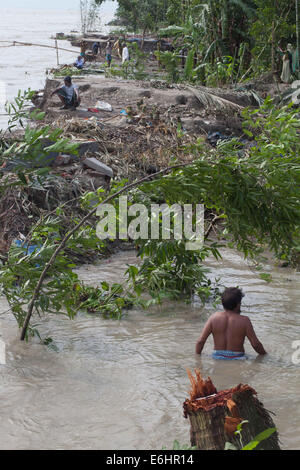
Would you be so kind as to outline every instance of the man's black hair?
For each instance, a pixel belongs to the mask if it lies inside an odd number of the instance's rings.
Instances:
[[[65,82],[70,83],[72,82],[72,78],[70,76],[66,76],[64,80]]]
[[[222,298],[222,304],[225,310],[234,310],[241,301],[245,294],[243,293],[241,289],[232,287],[230,288],[226,288],[222,295],[221,300]]]

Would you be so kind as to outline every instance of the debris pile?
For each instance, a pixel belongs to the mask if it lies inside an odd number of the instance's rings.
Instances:
[[[92,150],[87,152],[87,156],[95,156],[102,162],[112,168],[115,178],[119,179],[128,178],[132,180],[144,175],[153,173],[169,166],[171,158],[177,158],[180,163],[187,163],[194,158],[190,153],[182,153],[181,149],[199,137],[185,131],[179,121],[175,122],[169,121],[166,115],[161,116],[159,110],[154,108],[135,109],[127,106],[125,115],[118,115],[105,122],[94,117],[87,119],[82,119],[74,117],[68,120],[61,116],[50,125],[63,130],[63,137],[82,142],[88,141],[95,144]]]
[[[63,227],[69,227],[75,217],[83,217],[86,212],[81,206],[80,197],[89,191],[94,191],[101,187],[108,189],[112,174],[112,170],[99,162],[99,168],[84,157],[77,161],[66,155],[60,155],[56,159],[48,174],[42,181],[37,177],[26,177],[27,185],[18,186],[18,176],[12,172],[6,172],[2,179],[2,184],[8,189],[1,192],[0,201],[0,243],[0,252],[4,257],[12,242],[21,234],[26,236],[34,224],[47,215],[54,214],[58,206],[64,205],[64,222]]]

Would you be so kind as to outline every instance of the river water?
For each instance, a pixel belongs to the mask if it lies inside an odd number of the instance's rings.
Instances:
[[[8,46],[10,42],[16,41],[55,46],[55,42],[52,38],[59,32],[68,33],[73,30],[80,31],[80,19],[79,10],[65,10],[59,11],[51,10],[51,2],[47,1],[43,5],[49,5],[49,9],[40,10],[0,8],[2,26],[0,30],[0,41],[9,41],[6,43],[0,42],[0,128],[5,128],[7,121],[4,106],[5,98],[11,102],[20,90],[30,89],[34,90],[44,89],[46,70],[57,66],[56,50],[34,46],[25,46],[3,47]],[[59,47],[68,49],[74,53],[59,50],[59,64],[72,64],[78,55],[79,50],[71,46],[69,41],[58,41]],[[100,10],[100,19],[103,32],[107,31],[106,24],[112,19],[115,8],[115,2],[106,2]],[[6,92],[3,98],[3,88]]]
[[[182,444],[189,443],[189,423],[183,418],[182,404],[188,396],[189,386],[186,369],[200,368],[204,376],[210,375],[219,390],[242,383],[248,383],[257,390],[260,399],[268,409],[276,413],[274,420],[279,430],[283,449],[300,449],[300,384],[299,365],[292,363],[293,342],[300,339],[300,323],[299,274],[294,271],[266,266],[265,271],[272,271],[273,282],[267,285],[248,266],[237,253],[227,250],[221,263],[210,262],[213,276],[220,277],[224,285],[239,285],[245,289],[244,310],[250,317],[269,355],[258,360],[248,343],[245,350],[251,358],[244,362],[216,362],[211,359],[212,343],[210,339],[201,357],[194,355],[195,343],[206,320],[213,310],[211,305],[203,309],[198,304],[170,303],[146,312],[133,310],[121,321],[105,320],[99,316],[79,315],[73,322],[61,316],[51,316],[39,321],[41,334],[53,336],[59,352],[51,351],[34,340],[27,344],[20,342],[15,320],[7,312],[6,299],[0,299],[0,333],[6,344],[6,365],[0,365],[0,399],[2,404],[0,415],[0,449],[160,449],[164,446],[170,449],[175,438]],[[51,35],[61,31],[67,32],[79,26],[78,12],[28,11],[2,9],[0,40],[18,40],[54,45]],[[56,52],[50,49],[14,47],[1,49],[1,79],[5,82],[8,99],[13,98],[19,89],[43,87],[46,68],[56,66]],[[134,252],[119,254],[97,266],[84,266],[77,271],[86,283],[96,285],[103,280],[120,282],[127,263],[135,263]],[[71,53],[60,52],[60,61],[70,63],[75,56]],[[0,116],[0,127],[5,124],[6,116]],[[60,46],[70,48],[70,43],[60,42]]]
[[[245,382],[254,387],[266,408],[276,413],[274,420],[279,429],[283,449],[299,449],[300,399],[299,392],[300,384],[299,365],[292,363],[293,341],[300,340],[300,328],[299,274],[291,270],[266,266],[267,272],[272,270],[273,282],[266,285],[235,251],[225,250],[222,263],[210,262],[211,275],[220,277],[224,285],[240,285],[245,291],[244,312],[249,315],[260,338],[269,353],[266,357],[258,358],[248,342],[245,347],[250,360],[238,362],[214,361],[210,356],[213,346],[210,338],[201,357],[194,354],[195,343],[206,320],[213,311],[212,306],[188,305],[184,303],[171,303],[145,311],[132,310],[121,321],[105,320],[99,316],[81,314],[73,322],[61,316],[51,316],[39,322],[41,333],[53,336],[59,352],[52,351],[34,341],[27,344],[20,343],[16,324],[9,314],[0,315],[2,336],[6,343],[7,364],[0,366],[0,390],[1,410],[0,449],[160,449],[164,446],[170,449],[175,439],[182,444],[189,444],[189,423],[183,417],[182,406],[190,388],[186,369],[200,368],[204,376],[210,376],[219,390]],[[116,255],[97,266],[83,266],[76,271],[87,284],[96,285],[105,280],[110,282],[122,280],[126,264],[136,262],[133,251]],[[6,302],[1,300],[1,313],[7,309]]]

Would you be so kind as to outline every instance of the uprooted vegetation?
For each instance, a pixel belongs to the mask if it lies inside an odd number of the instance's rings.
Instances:
[[[226,137],[238,136],[243,138],[242,120],[241,113],[245,107],[257,105],[261,99],[252,91],[243,91],[212,89],[179,85],[169,85],[160,81],[142,82],[134,82],[111,80],[96,81],[92,77],[74,80],[79,87],[82,99],[81,105],[76,112],[57,111],[58,101],[50,96],[52,90],[60,83],[55,80],[47,80],[43,96],[34,102],[46,112],[44,123],[49,123],[53,129],[60,128],[63,136],[78,142],[90,142],[90,151],[113,169],[116,179],[128,178],[132,179],[158,170],[168,166],[170,159],[176,159],[180,162],[192,161],[194,154],[181,150],[200,138],[204,140],[216,133]],[[98,99],[105,100],[112,108],[112,113],[94,107]]]
[[[218,296],[218,286],[208,279],[204,260],[211,255],[220,258],[219,245],[235,246],[247,256],[257,256],[267,246],[281,259],[290,262],[297,253],[298,199],[297,161],[299,153],[299,121],[292,107],[276,108],[269,98],[259,109],[245,107],[216,94],[210,101],[206,91],[185,90],[179,105],[176,100],[183,90],[175,88],[153,90],[145,96],[145,87],[134,88],[135,101],[128,101],[128,91],[117,105],[111,100],[115,113],[79,111],[57,112],[55,101],[46,96],[42,103],[46,112],[40,115],[37,127],[28,125],[24,134],[12,146],[6,139],[5,164],[24,160],[4,178],[15,178],[16,187],[10,195],[27,218],[23,227],[25,239],[20,246],[12,245],[2,270],[2,286],[22,331],[22,339],[27,337],[31,313],[64,310],[72,319],[80,307],[119,318],[123,310],[136,303],[148,306],[167,298],[191,300],[196,294],[203,302]],[[98,206],[109,200],[118,211],[116,195],[128,193],[129,204],[141,203],[151,211],[151,204],[203,204],[206,209],[205,241],[201,249],[190,252],[185,249],[186,238],[176,239],[174,220],[170,225],[170,239],[136,239],[136,246],[142,264],[128,267],[126,285],[110,286],[106,283],[90,290],[81,284],[72,270],[75,261],[80,260],[88,250],[103,252],[107,244],[97,238],[95,214]],[[240,122],[240,131],[216,136],[215,145],[203,128],[200,133],[194,125],[188,128],[188,113],[194,123],[195,115],[208,113],[227,113],[227,120]],[[87,169],[84,163],[87,157],[95,157],[99,164],[107,163],[113,169],[114,177],[109,186],[107,180],[97,181],[94,169]],[[124,91],[120,85],[108,91],[117,100]],[[85,99],[103,99],[97,87]],[[160,107],[159,97],[170,100]],[[193,107],[185,106],[189,100],[198,104]],[[30,215],[32,199],[37,208]],[[212,101],[218,104],[214,111],[210,108]],[[150,300],[142,299],[145,293],[150,294]],[[25,250],[21,263],[15,264]],[[249,95],[242,94],[242,100],[249,99]],[[3,200],[3,208],[9,201]],[[30,245],[36,248],[30,253]],[[27,275],[33,271],[29,281]],[[137,96],[137,88],[142,95]]]

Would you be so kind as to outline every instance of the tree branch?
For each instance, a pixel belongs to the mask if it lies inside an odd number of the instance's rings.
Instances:
[[[24,323],[20,339],[21,341],[25,340],[27,331],[36,301],[38,297],[41,288],[48,272],[50,268],[53,264],[55,260],[59,253],[63,250],[65,246],[68,241],[79,228],[91,217],[97,212],[99,206],[106,204],[111,201],[119,195],[133,188],[138,186],[142,183],[163,174],[172,170],[177,169],[188,166],[193,164],[190,162],[188,163],[180,164],[169,167],[139,180],[126,186],[100,203],[100,204],[89,212],[69,233],[67,233],[53,254],[49,261],[46,265],[40,277],[28,307],[28,311]]]

